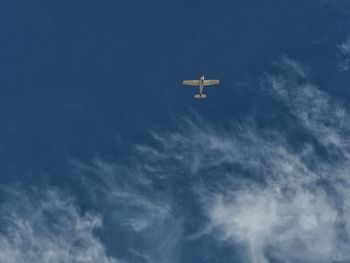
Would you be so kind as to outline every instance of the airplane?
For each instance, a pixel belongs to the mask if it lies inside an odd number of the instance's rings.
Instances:
[[[198,86],[199,86],[199,94],[194,95],[194,98],[198,99],[202,99],[206,98],[206,94],[203,93],[204,87],[204,86],[211,85],[215,85],[219,84],[219,80],[206,80],[203,74],[202,77],[198,80],[185,80],[183,81],[183,85]]]

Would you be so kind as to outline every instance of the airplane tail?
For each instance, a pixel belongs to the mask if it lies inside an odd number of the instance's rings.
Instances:
[[[206,98],[206,94],[197,94],[193,96],[195,97],[194,98],[198,99],[202,99]]]

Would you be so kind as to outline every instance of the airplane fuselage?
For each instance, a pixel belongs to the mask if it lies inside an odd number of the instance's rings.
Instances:
[[[200,95],[202,95],[204,90],[204,82],[205,78],[204,75],[200,78],[199,85],[199,91]]]

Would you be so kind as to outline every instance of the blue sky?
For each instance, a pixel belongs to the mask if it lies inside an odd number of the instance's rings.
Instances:
[[[350,162],[348,121],[349,117],[348,92],[350,60],[349,4],[345,1],[280,1],[153,1],[149,2],[115,1],[16,1],[0,3],[0,88],[0,117],[2,121],[0,132],[1,211],[4,216],[0,236],[0,262],[25,262],[31,250],[31,261],[44,262],[93,262],[348,262],[350,254],[347,248],[350,229],[347,187],[350,183],[347,172]],[[208,99],[200,101],[192,99],[197,90],[181,86],[183,79],[197,78],[202,75],[220,80],[220,86],[207,89]]]

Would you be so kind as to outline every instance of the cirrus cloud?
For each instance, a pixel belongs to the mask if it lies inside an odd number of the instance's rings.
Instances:
[[[88,263],[92,262],[111,263],[115,263],[119,262],[115,258],[107,256],[105,247],[95,233],[95,230],[102,226],[102,222],[99,216],[89,213],[82,214],[76,206],[73,198],[57,189],[49,188],[44,189],[33,188],[29,190],[18,186],[16,187],[9,187],[1,193],[6,196],[6,200],[0,208],[1,213],[0,252],[0,262],[13,263],[35,262],[42,263],[57,263],[61,262],[72,263]]]

